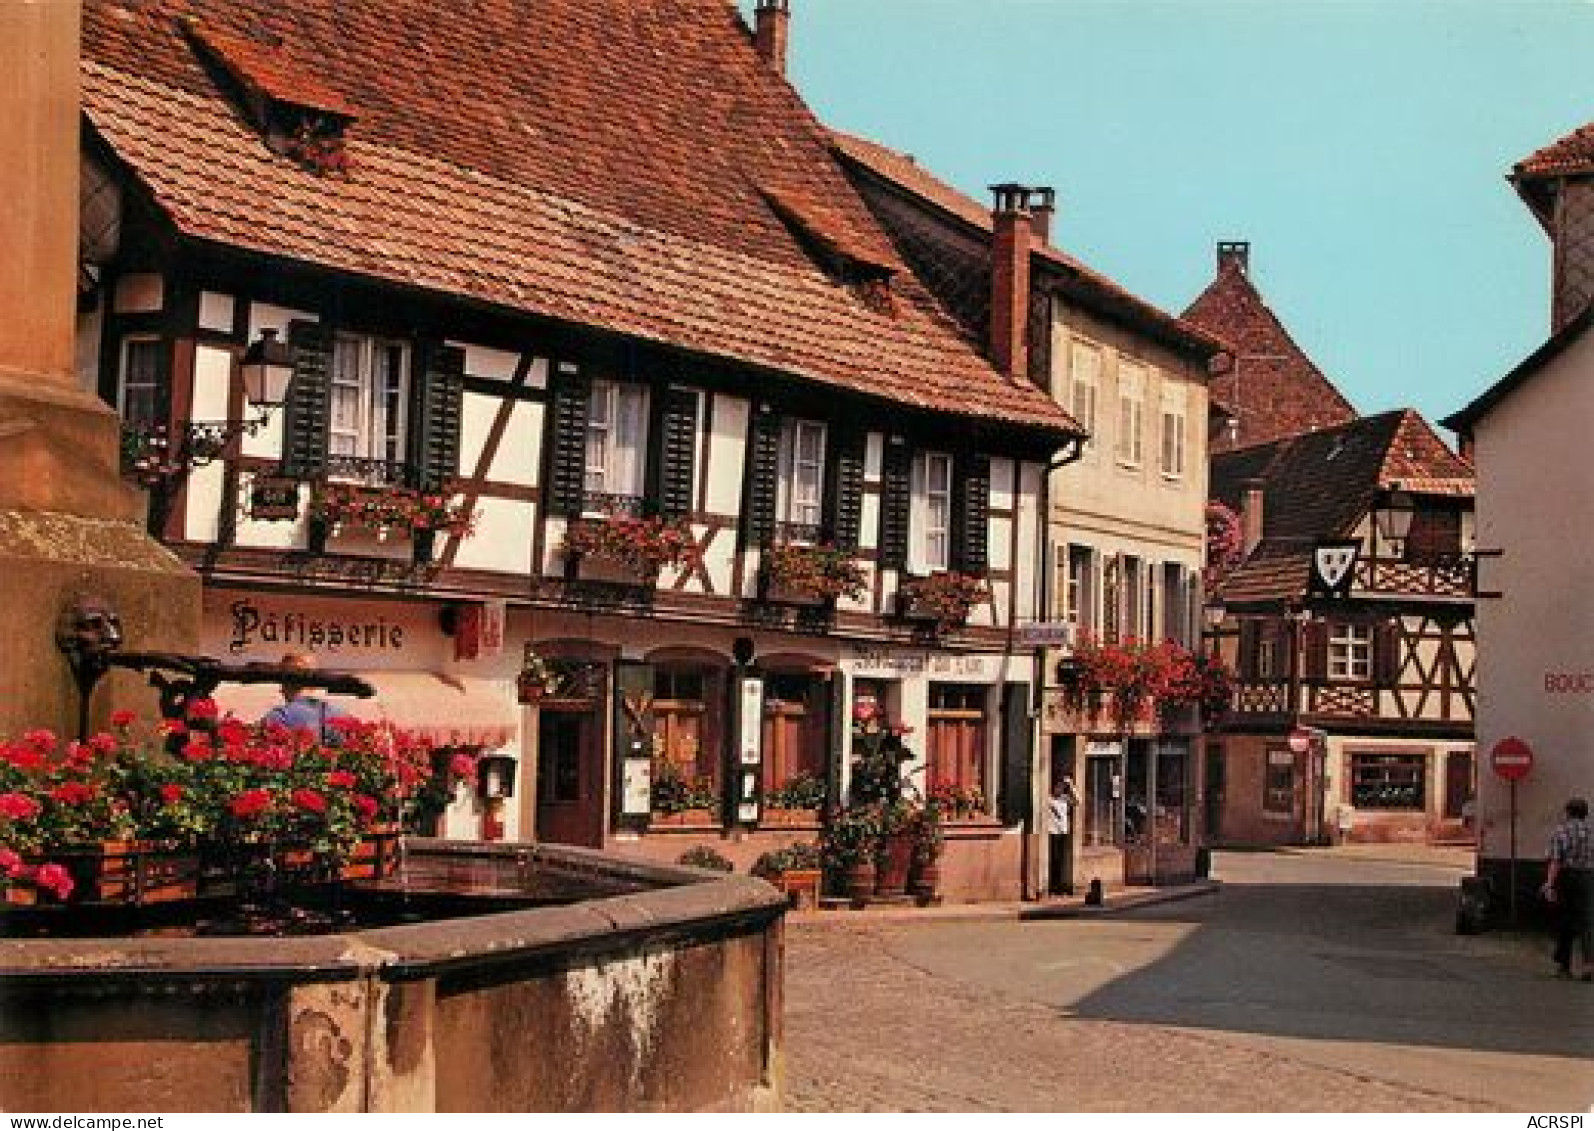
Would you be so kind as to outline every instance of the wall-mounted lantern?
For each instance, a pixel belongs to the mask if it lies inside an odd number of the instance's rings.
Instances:
[[[491,755],[480,758],[478,765],[478,790],[482,799],[491,801],[514,797],[517,762],[515,758],[503,755]]]

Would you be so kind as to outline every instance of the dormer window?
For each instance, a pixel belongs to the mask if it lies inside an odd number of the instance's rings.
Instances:
[[[835,281],[849,286],[864,305],[877,313],[891,315],[894,311],[891,281],[896,269],[886,248],[871,245],[868,234],[856,231],[843,215],[802,193],[765,187],[760,190],[766,202],[813,261]]]
[[[349,166],[344,137],[356,116],[349,104],[290,54],[280,37],[253,38],[222,32],[191,17],[184,26],[204,60],[225,73],[241,106],[272,151],[284,155],[310,171],[323,175],[346,173]]]

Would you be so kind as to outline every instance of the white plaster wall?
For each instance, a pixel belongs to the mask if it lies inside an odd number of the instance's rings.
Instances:
[[[541,460],[541,446],[545,408],[539,402],[513,401],[508,422],[487,475],[489,481],[527,487],[536,487]],[[492,427],[505,403],[501,397],[466,392],[464,397],[461,425],[461,474],[472,475],[480,464],[484,448]]]
[[[1021,620],[1037,618],[1039,597],[1038,554],[1042,534],[1041,489],[1044,472],[1042,465],[1034,463],[1023,463],[1018,470],[1017,507],[1017,543],[1015,563],[1016,615]]]
[[[536,517],[536,505],[527,501],[482,497],[475,503],[478,514],[476,533],[459,541],[454,564],[460,567],[523,574],[529,567]]]
[[[1587,333],[1494,408],[1476,427],[1477,540],[1480,553],[1501,552],[1480,562],[1479,591],[1502,594],[1478,599],[1480,813],[1483,835],[1480,855],[1504,859],[1508,854],[1509,790],[1489,769],[1489,752],[1497,741],[1513,734],[1528,742],[1537,756],[1532,775],[1518,786],[1518,857],[1544,859],[1547,836],[1568,796],[1594,794],[1594,538],[1594,464],[1589,460],[1588,431],[1594,416],[1594,336]],[[1586,691],[1555,691],[1561,674],[1587,675]]]
[[[204,329],[222,333],[230,333],[233,328],[236,302],[232,295],[204,290],[200,295],[198,316],[199,326]]]
[[[227,419],[228,392],[232,377],[232,358],[229,350],[199,344],[195,349],[192,418],[201,421],[221,421]],[[206,466],[193,469],[187,480],[187,503],[184,526],[186,537],[195,540],[213,541],[219,533],[220,508],[225,478],[225,464],[219,460]]]

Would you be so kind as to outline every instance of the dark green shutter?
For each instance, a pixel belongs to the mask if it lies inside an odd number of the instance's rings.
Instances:
[[[905,442],[897,438],[888,438],[883,455],[879,555],[881,568],[902,570],[907,565],[909,536],[909,520],[911,501],[911,454]]]
[[[687,519],[693,511],[698,404],[698,394],[694,390],[671,387],[664,390],[660,398],[661,410],[656,429],[656,510],[664,518]]]
[[[428,350],[421,376],[421,388],[417,402],[419,407],[414,468],[415,486],[426,491],[437,491],[458,474],[465,365],[465,350],[451,346],[434,346]]]
[[[548,481],[545,493],[546,505],[551,514],[571,517],[582,514],[585,489],[586,440],[591,386],[584,373],[560,373],[556,364],[551,391],[551,410],[549,414],[549,444]]]
[[[827,537],[838,549],[848,553],[856,553],[860,543],[866,435],[860,429],[841,429],[834,445],[834,457],[827,483],[826,511],[828,518]]]
[[[990,458],[982,454],[958,458],[954,472],[956,498],[954,503],[953,558],[954,568],[970,574],[983,574],[988,568],[989,548]]]
[[[770,406],[760,405],[755,408],[750,428],[744,498],[742,536],[744,545],[759,545],[771,539],[775,531],[779,470],[779,455],[782,419]]]
[[[1374,625],[1372,640],[1372,672],[1375,685],[1380,688],[1394,688],[1398,683],[1401,664],[1402,629],[1400,620],[1387,620]]]
[[[288,341],[295,351],[294,376],[284,412],[282,471],[286,477],[302,480],[320,479],[326,474],[330,421],[330,374],[333,334],[327,327],[318,323],[300,320],[291,322],[288,328]]]
[[[1262,623],[1254,619],[1246,618],[1239,621],[1238,667],[1240,678],[1247,681],[1257,681],[1260,677],[1261,669],[1260,662]]]
[[[1302,679],[1309,682],[1323,682],[1327,680],[1329,668],[1328,658],[1330,627],[1329,622],[1319,619],[1305,622],[1302,628]]]

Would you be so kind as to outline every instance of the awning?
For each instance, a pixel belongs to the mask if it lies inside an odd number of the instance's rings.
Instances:
[[[493,749],[514,742],[518,731],[518,715],[511,683],[503,681],[420,672],[368,671],[354,672],[372,686],[376,692],[370,699],[336,695],[326,697],[356,718],[368,721],[387,721],[440,746],[476,746]],[[266,712],[284,700],[275,684],[222,684],[213,696],[223,716],[229,713],[248,722],[257,722]]]

